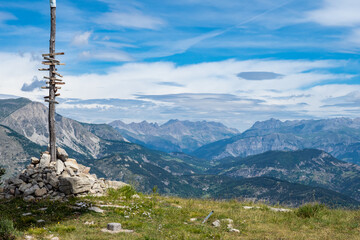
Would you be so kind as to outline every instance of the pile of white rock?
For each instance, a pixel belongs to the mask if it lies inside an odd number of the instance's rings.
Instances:
[[[51,162],[49,152],[42,153],[40,159],[33,157],[31,159],[31,163],[16,177],[6,180],[2,193],[0,193],[0,198],[4,198],[9,199],[15,197],[20,197],[27,201],[43,199],[47,198],[53,200],[61,200],[73,196],[84,196],[89,194],[98,196],[106,193],[106,189],[111,188],[119,189],[127,184],[117,181],[109,181],[102,178],[98,179],[95,174],[90,174],[90,168],[77,163],[75,159],[69,158],[65,150],[61,148],[57,148],[57,162]]]

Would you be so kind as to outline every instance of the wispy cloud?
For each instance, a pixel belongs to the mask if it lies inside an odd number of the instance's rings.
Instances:
[[[0,12],[0,24],[1,24],[7,21],[11,20],[15,20],[18,18],[12,14],[8,12]]]
[[[166,23],[162,19],[155,17],[145,15],[138,11],[134,11],[130,12],[109,12],[105,13],[94,19],[96,23],[104,26],[110,28],[127,28],[148,29],[155,30],[161,28]]]
[[[92,35],[92,32],[91,31],[87,31],[82,33],[77,34],[73,37],[72,44],[76,46],[81,46],[88,45],[90,36]]]

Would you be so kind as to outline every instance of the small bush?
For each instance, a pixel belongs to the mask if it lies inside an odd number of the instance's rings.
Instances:
[[[322,204],[305,204],[297,209],[296,214],[298,217],[305,218],[317,217],[326,210],[326,206]]]
[[[0,222],[0,240],[14,240],[15,238],[14,233],[15,235],[15,229],[12,221],[7,219],[1,219]]]

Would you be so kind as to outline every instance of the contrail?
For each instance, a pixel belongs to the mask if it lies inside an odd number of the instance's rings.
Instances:
[[[235,28],[241,27],[240,26],[251,22],[265,15],[278,9],[283,7],[291,2],[295,1],[293,0],[289,0],[263,12],[246,20],[245,20],[240,23],[225,29],[221,30],[217,30],[209,32],[205,34],[203,34],[197,37],[198,41],[195,41],[194,44],[190,45],[185,51],[189,49],[194,45],[204,40],[213,38],[221,35]]]

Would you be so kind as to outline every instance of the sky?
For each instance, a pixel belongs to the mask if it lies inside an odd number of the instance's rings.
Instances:
[[[217,121],[242,130],[249,128],[254,122],[275,118],[283,120],[314,119],[341,117],[355,118],[359,116],[360,92],[359,60],[360,44],[360,1],[356,0],[287,0],[164,0],[160,1],[152,0],[57,0],[57,29],[56,50],[66,54],[58,58],[67,65],[57,67],[67,83],[59,90],[61,94],[56,112],[80,121],[94,123],[108,123],[115,120],[121,120],[127,123],[144,121],[163,123],[171,119],[198,121]],[[14,1],[0,0],[0,98],[23,97],[42,102],[47,92],[39,87],[45,86],[44,73],[36,70],[41,67],[41,54],[48,52],[50,19],[49,0],[22,0]]]

